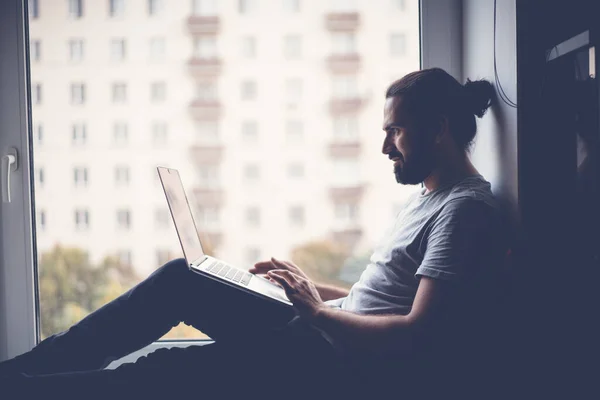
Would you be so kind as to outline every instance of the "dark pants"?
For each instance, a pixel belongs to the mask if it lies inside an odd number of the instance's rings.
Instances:
[[[327,341],[295,315],[292,309],[270,304],[209,280],[189,270],[183,258],[168,263],[132,289],[88,316],[65,332],[47,338],[31,351],[13,361],[22,373],[0,388],[5,396],[9,391],[15,398],[108,399],[125,399],[170,398],[175,395],[194,396],[198,398],[229,398],[237,396],[260,397],[292,397],[302,392],[313,393],[325,390],[325,385],[332,386],[341,375],[342,363]],[[181,322],[197,327],[216,341],[212,344],[158,350],[132,363],[110,370],[102,369],[109,363],[157,340]]]

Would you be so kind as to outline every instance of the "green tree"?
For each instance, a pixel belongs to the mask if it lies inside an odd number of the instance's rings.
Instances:
[[[349,286],[346,282],[341,281],[339,277],[341,269],[350,254],[344,247],[330,241],[324,240],[320,241],[314,241],[298,246],[291,251],[291,261],[300,267],[313,281],[334,284],[344,286]]]

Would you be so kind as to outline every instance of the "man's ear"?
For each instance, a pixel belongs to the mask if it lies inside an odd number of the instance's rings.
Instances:
[[[447,117],[443,115],[440,115],[437,120],[435,126],[435,131],[433,140],[435,144],[440,144],[449,133],[449,122]]]

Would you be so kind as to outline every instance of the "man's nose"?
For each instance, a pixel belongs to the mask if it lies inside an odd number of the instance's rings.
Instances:
[[[387,135],[383,142],[382,149],[382,153],[386,155],[390,153],[391,143]]]

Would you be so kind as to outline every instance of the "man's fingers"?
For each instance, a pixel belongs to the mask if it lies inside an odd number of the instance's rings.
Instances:
[[[270,270],[276,269],[277,267],[270,261],[264,261],[256,263],[253,267],[249,268],[249,272],[255,274],[266,273]]]
[[[282,270],[278,269],[279,270],[272,270],[268,272],[268,276],[274,279],[279,283],[286,289],[292,289],[293,285],[295,279],[292,273],[286,270]]]

